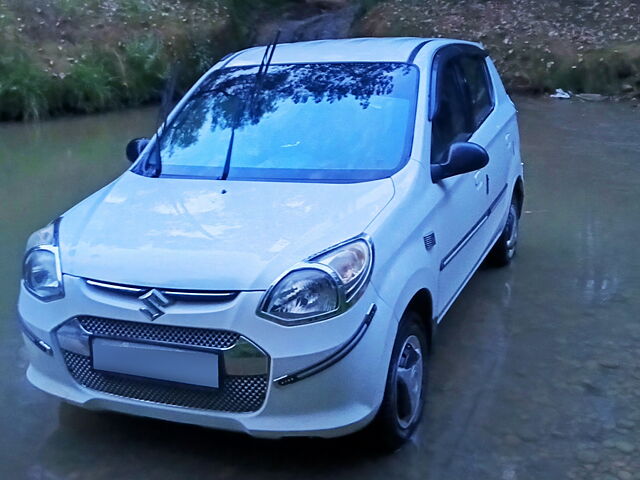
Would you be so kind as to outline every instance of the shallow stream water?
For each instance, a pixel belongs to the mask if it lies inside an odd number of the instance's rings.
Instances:
[[[239,435],[107,413],[88,412],[64,404],[32,388],[25,379],[26,364],[16,321],[15,308],[23,246],[28,234],[111,180],[127,167],[123,152],[126,140],[152,132],[156,112],[152,109],[57,120],[34,125],[0,124],[0,283],[0,478],[66,479],[159,478],[307,479],[314,478],[492,479],[640,479],[640,111],[628,105],[519,98],[519,105],[526,176],[526,197],[519,255],[508,269],[479,271],[445,318],[431,359],[430,393],[421,427],[410,444],[391,456],[378,456],[363,439],[262,441]]]

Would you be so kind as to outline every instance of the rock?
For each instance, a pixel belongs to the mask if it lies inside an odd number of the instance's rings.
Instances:
[[[633,429],[635,426],[635,422],[631,420],[625,419],[618,422],[617,423],[618,426],[624,429]]]
[[[599,365],[605,368],[616,369],[620,367],[620,361],[616,359],[610,358],[608,359],[603,359],[599,361]]]
[[[581,386],[587,394],[588,393],[594,395],[598,395],[602,394],[602,389],[598,386],[594,384],[589,380],[585,380],[581,382]]]
[[[608,97],[605,96],[600,94],[586,93],[582,93],[584,94],[576,94],[575,97],[585,101],[590,101],[597,102],[606,100]]]
[[[334,9],[346,7],[350,2],[349,0],[305,0],[305,3],[309,5],[318,7],[324,9]]]
[[[521,444],[521,439],[514,435],[506,435],[504,438],[504,443],[508,445],[513,446]]]
[[[522,441],[527,442],[532,442],[536,440],[538,436],[536,432],[532,429],[525,426],[525,427],[520,428],[517,433],[517,435]]]
[[[633,477],[632,474],[626,471],[621,471],[617,472],[617,477],[621,480],[632,480]]]
[[[601,459],[600,455],[597,451],[593,450],[580,450],[576,453],[576,457],[582,464],[595,464],[599,463]]]
[[[635,450],[635,446],[629,442],[622,440],[615,442],[615,447],[620,451],[627,454],[631,453]]]

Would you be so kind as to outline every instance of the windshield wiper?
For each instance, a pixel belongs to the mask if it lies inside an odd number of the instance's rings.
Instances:
[[[266,47],[263,57],[256,76],[253,90],[248,102],[248,108],[250,113],[253,112],[253,105],[258,92],[262,85],[262,80],[266,75],[274,54],[280,35],[280,31],[278,31],[273,42]],[[234,119],[232,123],[232,128],[231,135],[227,151],[223,170],[219,180],[226,180],[229,174],[235,136],[236,125],[238,124],[241,117],[244,112],[244,108],[241,107],[236,110]]]

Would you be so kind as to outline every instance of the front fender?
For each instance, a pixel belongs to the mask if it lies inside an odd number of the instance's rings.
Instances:
[[[374,221],[368,230],[372,236],[376,250],[375,264],[371,282],[378,292],[379,296],[391,307],[398,321],[417,292],[425,289],[434,295],[437,290],[438,260],[435,253],[438,249],[429,250],[425,244],[424,236],[430,232],[429,228],[432,223],[433,207],[438,202],[433,196],[438,194],[436,189],[430,188],[431,184],[429,173],[419,162],[412,161],[393,178],[396,193],[393,199]]]

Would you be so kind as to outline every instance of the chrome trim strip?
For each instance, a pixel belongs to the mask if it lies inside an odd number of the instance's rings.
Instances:
[[[286,386],[307,378],[320,372],[325,370],[338,362],[354,349],[363,337],[371,322],[377,310],[377,306],[373,303],[369,309],[362,322],[354,334],[333,353],[328,357],[310,366],[293,373],[280,376],[273,381],[281,386]]]
[[[466,245],[480,228],[488,219],[495,209],[496,206],[504,195],[509,184],[505,184],[501,191],[498,194],[491,204],[478,221],[474,225],[442,260],[440,266],[440,271],[444,270],[444,269]]]
[[[90,285],[101,288],[113,290],[125,291],[133,293],[140,293],[145,291],[145,289],[136,287],[132,287],[114,284],[107,283],[89,279],[85,279],[85,282]]]
[[[185,291],[171,290],[167,290],[157,289],[165,295],[172,296],[181,296],[190,297],[188,296],[197,297],[233,297],[237,295],[237,292],[205,292]]]
[[[177,298],[187,298],[191,300],[213,300],[217,301],[224,300],[232,300],[240,293],[237,291],[186,291],[171,289],[166,289],[150,287],[139,287],[127,285],[116,284],[90,279],[84,279],[86,284],[94,287],[126,294],[139,294],[155,290],[166,296]]]

